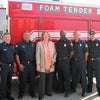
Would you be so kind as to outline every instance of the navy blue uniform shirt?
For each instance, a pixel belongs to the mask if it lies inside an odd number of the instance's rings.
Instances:
[[[28,43],[23,40],[24,41],[19,42],[16,46],[16,54],[19,55],[21,63],[24,62],[31,61],[29,62],[34,62],[35,60],[35,44],[31,41],[28,42]]]
[[[89,58],[96,58],[100,57],[100,41],[96,39],[97,40],[92,41],[90,40],[87,42],[89,50]]]
[[[72,58],[73,59],[81,59],[79,60],[85,59],[85,53],[88,52],[88,46],[84,41],[80,40],[77,42],[73,41],[73,44],[74,54]]]
[[[13,45],[11,44],[7,44],[4,42],[0,44],[0,62],[2,63],[9,64],[13,64],[15,59],[15,49]]]
[[[65,38],[66,39],[62,40],[61,39],[57,42],[56,47],[57,45],[57,57],[61,57],[61,58],[65,57],[69,57],[70,52],[73,51],[73,45],[70,40],[69,40]]]

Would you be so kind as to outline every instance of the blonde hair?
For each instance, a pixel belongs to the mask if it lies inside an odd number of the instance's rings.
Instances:
[[[45,34],[46,32],[48,34],[49,38],[48,42],[49,40],[50,42],[50,33],[47,31],[43,31],[45,32],[42,32],[41,40],[43,41],[44,40],[43,37]]]

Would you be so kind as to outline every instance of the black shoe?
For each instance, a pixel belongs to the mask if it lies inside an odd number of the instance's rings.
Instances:
[[[88,88],[87,92],[90,93],[93,91],[89,89]]]
[[[52,96],[52,94],[46,93],[47,96]]]
[[[98,92],[98,96],[100,96],[100,92]]]
[[[6,97],[6,99],[13,100],[14,100],[16,99],[12,96],[8,96],[10,97]]]
[[[39,100],[42,100],[42,97],[38,97]]]
[[[65,97],[69,97],[71,95],[69,93],[65,93]]]
[[[92,88],[91,87],[87,87],[87,92],[90,93],[92,92]]]
[[[75,93],[76,91],[77,90],[73,89],[72,88],[71,93]]]
[[[34,94],[29,96],[33,97],[31,98],[36,98],[36,95]]]
[[[19,94],[18,99],[23,99],[23,96],[20,96]]]
[[[86,97],[86,92],[83,92],[82,95],[82,97]]]
[[[64,93],[64,90],[60,90],[58,91],[56,92],[58,93]]]

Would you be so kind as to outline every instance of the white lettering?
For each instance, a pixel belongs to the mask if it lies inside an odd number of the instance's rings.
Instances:
[[[74,8],[70,7],[69,6],[68,13],[73,13],[73,9]]]
[[[47,5],[44,6],[44,11],[47,12],[49,11],[49,6]]]
[[[65,14],[67,10],[67,6],[64,6],[63,8],[64,12]]]
[[[74,8],[74,13],[78,13],[78,8]]]
[[[60,7],[59,6],[55,6],[55,12],[60,12]]]
[[[43,5],[40,5],[39,7],[39,11],[42,11],[43,9]]]
[[[83,12],[83,8],[79,8],[79,14],[82,14]]]
[[[84,8],[84,14],[87,14],[87,8]]]

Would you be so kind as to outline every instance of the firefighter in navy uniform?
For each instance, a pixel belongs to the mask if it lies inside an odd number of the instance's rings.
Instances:
[[[57,58],[58,62],[57,60],[58,64],[57,63],[58,67],[57,65],[58,69],[58,73],[59,87],[59,91],[57,92],[63,92],[63,86],[65,86],[64,91],[65,89],[65,97],[69,97],[70,95],[70,59],[73,54],[73,46],[71,42],[67,39],[66,40],[66,36],[65,38],[66,34],[62,29],[60,32],[60,39],[57,43],[56,45],[57,47]]]
[[[11,35],[9,33],[5,33],[4,36],[4,42],[0,44],[0,61],[1,75],[0,90],[0,100],[4,100],[8,99],[11,100],[15,100],[14,97],[11,96],[11,83],[13,72],[14,63],[15,57],[15,49],[13,45],[11,43]]]
[[[26,82],[29,77],[29,93],[32,98],[36,98],[35,92],[34,90],[35,86],[34,88],[35,82],[34,84],[35,80],[35,74],[36,70],[35,63],[36,65],[35,60],[35,51],[36,47],[34,43],[31,41],[30,40],[30,35],[29,31],[25,31],[23,34],[23,40],[16,45],[16,60],[19,67],[19,94],[18,99],[22,99],[24,95],[26,83]]]
[[[88,47],[86,43],[81,40],[80,39],[80,35],[79,31],[75,31],[73,34],[74,39],[73,43],[74,55],[72,56],[71,63],[72,78],[72,87],[71,88],[72,92],[76,92],[76,88],[78,81],[79,83],[80,77],[82,81],[82,82],[81,86],[82,84],[82,95],[83,97],[86,96],[87,88],[86,72],[86,64],[88,56]]]
[[[88,81],[88,85],[87,92],[92,92],[93,80],[93,73],[95,75],[96,79],[96,85],[98,94],[100,97],[100,41],[96,39],[95,34],[96,34],[95,30],[91,30],[89,34],[90,34],[90,40],[87,42],[89,49],[88,63],[87,68]]]

